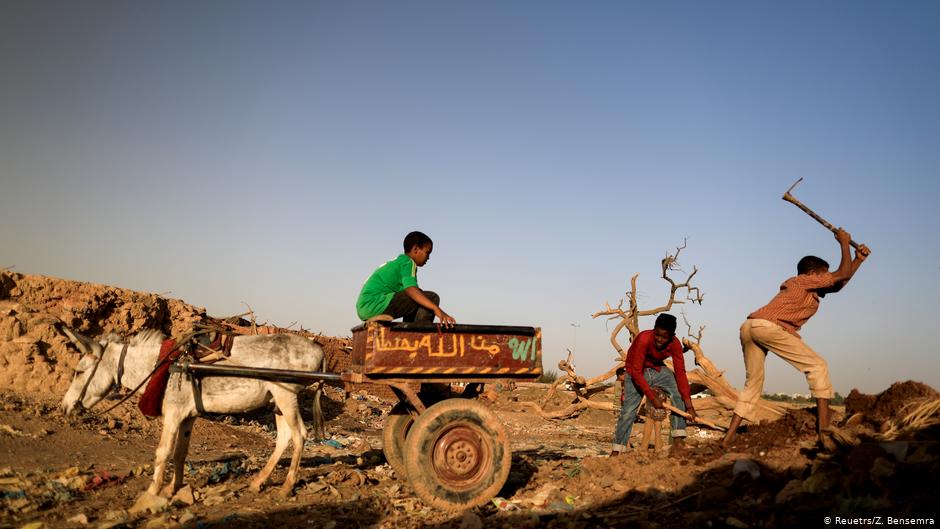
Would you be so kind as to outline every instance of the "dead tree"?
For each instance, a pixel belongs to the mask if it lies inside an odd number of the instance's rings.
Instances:
[[[610,335],[610,342],[619,355],[614,366],[603,374],[588,380],[576,374],[570,352],[567,359],[559,362],[559,369],[565,374],[557,378],[547,393],[540,406],[534,403],[524,403],[545,418],[556,419],[574,417],[587,408],[610,410],[617,408],[614,403],[591,401],[590,396],[607,389],[601,384],[617,375],[625,366],[626,352],[617,337],[626,328],[631,343],[639,333],[639,318],[669,311],[676,305],[688,302],[701,304],[705,295],[697,287],[692,285],[692,279],[698,271],[695,267],[683,282],[678,282],[670,276],[670,272],[681,271],[677,257],[686,246],[686,241],[677,248],[674,254],[668,254],[661,261],[662,279],[670,285],[669,297],[662,306],[640,311],[637,296],[637,273],[631,277],[629,289],[616,307],[611,307],[609,303],[605,303],[605,309],[594,314],[592,318],[607,316],[609,320],[619,320]],[[718,407],[733,410],[737,400],[738,392],[724,377],[702,350],[701,343],[704,326],[699,327],[698,333],[694,335],[683,310],[682,315],[688,329],[688,337],[682,340],[684,346],[694,351],[696,369],[687,371],[689,382],[704,386],[715,396],[715,400],[705,399],[695,406],[700,410]],[[559,387],[568,388],[574,399],[564,408],[549,412],[543,408],[557,392]],[[761,399],[758,404],[759,419],[775,419],[785,414],[785,407]],[[684,290],[685,297],[677,300],[677,294]],[[672,369],[671,362],[667,362],[667,366]]]
[[[696,267],[683,282],[677,283],[669,274],[680,269],[677,257],[686,246],[686,240],[681,247],[677,247],[674,254],[668,254],[661,261],[662,279],[669,283],[670,291],[668,299],[662,306],[645,310],[639,310],[637,298],[637,279],[640,274],[635,274],[630,281],[630,289],[626,293],[627,309],[623,307],[625,299],[621,299],[616,308],[605,303],[605,310],[593,314],[592,319],[607,315],[610,320],[619,319],[610,336],[611,343],[618,353],[618,358],[615,364],[610,370],[603,374],[588,380],[576,374],[572,363],[570,350],[567,360],[560,361],[559,367],[565,374],[557,379],[548,392],[542,406],[531,403],[525,404],[545,418],[565,418],[575,416],[586,408],[612,410],[616,407],[611,402],[598,402],[589,400],[591,395],[606,390],[605,386],[598,385],[617,375],[617,370],[623,368],[626,358],[626,352],[617,339],[623,329],[627,329],[631,343],[639,332],[639,318],[668,311],[676,304],[682,304],[688,301],[701,304],[704,294],[696,287],[690,284],[697,271]],[[573,393],[573,401],[565,408],[551,412],[546,412],[543,407],[555,394],[559,385],[570,388],[569,392]],[[677,300],[677,293],[685,289],[686,298]]]
[[[670,292],[667,301],[660,307],[644,310],[639,310],[637,298],[637,279],[640,274],[634,274],[630,281],[630,289],[625,293],[629,308],[623,309],[624,299],[621,299],[617,307],[613,308],[605,302],[605,310],[593,314],[592,319],[607,315],[609,320],[620,319],[611,333],[610,340],[611,344],[618,353],[620,364],[626,360],[626,353],[616,338],[625,327],[629,333],[629,339],[631,343],[639,332],[639,317],[644,316],[650,316],[671,310],[674,304],[683,304],[687,301],[701,305],[705,295],[696,287],[691,285],[691,281],[698,271],[695,266],[692,271],[682,283],[678,283],[669,276],[669,272],[680,270],[678,258],[682,250],[686,248],[686,240],[681,247],[677,247],[675,254],[668,254],[661,261],[662,279],[670,284]],[[676,294],[683,289],[687,292],[685,299],[676,299]],[[615,365],[614,372],[619,367]]]

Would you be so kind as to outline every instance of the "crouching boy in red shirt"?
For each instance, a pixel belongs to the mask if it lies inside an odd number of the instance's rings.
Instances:
[[[670,396],[673,406],[690,414],[693,420],[697,417],[690,398],[690,388],[685,369],[682,346],[675,336],[676,319],[673,315],[663,313],[656,318],[654,329],[641,332],[635,338],[628,351],[626,362],[627,376],[624,381],[624,396],[618,421],[615,430],[611,456],[615,456],[628,449],[631,430],[636,419],[639,406],[644,394],[652,406],[658,409],[663,409],[664,405],[651,387],[662,387]],[[684,445],[686,418],[672,413],[670,421],[673,440],[672,453],[680,453]],[[664,360],[672,357],[674,373],[665,367]]]

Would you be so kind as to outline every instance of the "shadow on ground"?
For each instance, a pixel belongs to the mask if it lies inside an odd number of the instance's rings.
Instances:
[[[521,510],[502,512],[490,503],[472,510],[486,528],[684,527],[689,529],[735,527],[781,528],[825,526],[826,517],[854,518],[880,516],[886,526],[888,518],[936,518],[940,503],[940,476],[937,459],[932,456],[928,460],[890,463],[876,444],[863,445],[853,450],[816,459],[813,465],[781,471],[771,469],[753,461],[752,471],[735,471],[735,461],[730,461],[700,473],[691,484],[679,490],[667,493],[654,489],[629,491],[608,501],[587,507],[553,511]],[[253,515],[233,515],[217,520],[201,520],[201,527],[258,528],[275,526],[294,527],[419,527],[431,529],[459,529],[462,524],[462,514],[442,515],[446,520],[430,523],[396,512],[385,499],[363,490],[361,498],[337,504],[295,507]],[[511,477],[499,495],[509,497],[526,485],[536,471],[530,457],[564,459],[566,455],[532,450],[515,453]],[[919,441],[935,456],[938,444],[936,434],[931,439]]]

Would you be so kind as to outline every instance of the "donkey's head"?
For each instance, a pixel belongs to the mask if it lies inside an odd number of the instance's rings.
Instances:
[[[67,328],[63,327],[65,333],[82,354],[80,361],[75,367],[72,381],[60,405],[60,409],[67,415],[71,415],[94,405],[106,396],[115,380],[114,368],[104,361],[105,354],[111,345],[109,342],[98,342],[82,335]]]

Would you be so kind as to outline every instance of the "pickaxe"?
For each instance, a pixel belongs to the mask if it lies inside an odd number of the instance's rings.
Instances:
[[[832,232],[834,233],[838,230],[832,224],[828,222],[802,203],[791,194],[791,191],[804,179],[801,177],[786,191],[782,198],[787,201],[795,205]],[[859,244],[853,240],[850,240],[850,245],[857,250],[859,248]]]

